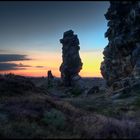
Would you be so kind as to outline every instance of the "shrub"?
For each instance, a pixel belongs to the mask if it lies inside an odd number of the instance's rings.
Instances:
[[[121,95],[120,93],[119,99],[122,99],[130,97],[132,95],[129,93],[122,93]]]
[[[140,107],[140,96],[138,96],[135,101],[134,104],[135,106]]]
[[[73,89],[72,87],[71,93],[74,97],[79,96],[82,92],[80,88],[76,87],[74,87]]]
[[[25,91],[28,91],[36,89],[34,84],[32,83],[30,79],[26,78],[27,77],[20,76],[9,74],[10,75],[6,75],[2,77],[1,76],[0,85],[0,94],[2,95],[11,96],[16,94],[20,94],[18,93],[23,94],[27,92]]]
[[[65,115],[61,112],[55,109],[53,109],[49,112],[45,112],[44,115],[43,122],[48,125],[53,126],[59,129],[64,129],[66,124],[66,120]]]
[[[38,125],[35,123],[31,123],[26,120],[22,121],[9,121],[9,123],[0,124],[0,137],[5,138],[13,138],[11,139],[16,138],[32,138],[36,137],[34,135],[36,134],[36,130],[39,129],[40,129]]]

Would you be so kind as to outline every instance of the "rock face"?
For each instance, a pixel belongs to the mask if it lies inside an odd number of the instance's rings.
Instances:
[[[105,48],[103,52],[104,57],[104,61],[101,64],[101,73],[102,75],[106,80],[108,86],[113,87],[114,90],[123,88],[127,86],[132,85],[136,82],[138,82],[140,78],[140,1],[110,1],[110,6],[105,16],[108,21],[108,27],[109,27],[106,33],[105,32],[105,37],[107,37],[109,41],[108,45]]]
[[[78,76],[79,77],[78,73],[79,73],[82,68],[82,64],[83,65],[80,58],[79,53],[80,48],[79,45],[79,40],[77,36],[77,34],[76,36],[72,30],[70,30],[65,32],[64,31],[63,37],[64,38],[60,39],[60,44],[61,42],[63,46],[62,49],[62,54],[63,62],[60,67],[61,75],[62,80],[65,86],[71,86],[72,84],[73,79]]]

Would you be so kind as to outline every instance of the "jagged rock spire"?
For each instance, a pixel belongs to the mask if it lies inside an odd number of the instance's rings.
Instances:
[[[77,36],[77,34],[76,36],[72,30],[70,30],[65,32],[64,31],[63,37],[64,38],[60,39],[60,44],[61,42],[63,46],[62,47],[62,57],[63,61],[60,67],[61,77],[65,86],[71,86],[72,82],[72,79],[76,76],[77,76],[81,69],[82,69],[82,65],[83,65],[80,58],[79,53],[80,48],[79,45],[79,40]]]

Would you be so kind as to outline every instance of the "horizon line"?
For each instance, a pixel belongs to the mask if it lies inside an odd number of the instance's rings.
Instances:
[[[49,76],[27,76],[20,74],[22,75],[18,74],[10,73],[6,73],[4,74],[0,74],[1,75],[6,75],[10,74],[18,76],[21,76],[29,78],[41,78],[42,77],[47,78]],[[82,78],[100,78],[105,79],[101,76],[79,76]],[[54,74],[54,78],[62,78],[59,76],[55,76]]]

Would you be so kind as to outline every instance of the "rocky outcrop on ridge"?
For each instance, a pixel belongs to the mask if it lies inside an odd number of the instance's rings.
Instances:
[[[135,85],[135,84],[139,83],[140,75],[140,23],[140,2],[138,1],[110,1],[110,6],[106,14],[105,13],[105,17],[108,21],[108,27],[109,27],[106,33],[105,32],[105,37],[107,37],[109,41],[108,45],[104,48],[103,54],[104,56],[104,60],[101,64],[101,73],[104,78],[106,81],[108,86],[113,88],[113,90],[115,90]]]

